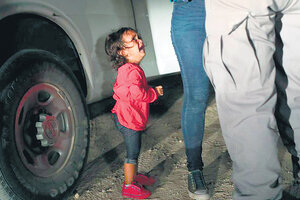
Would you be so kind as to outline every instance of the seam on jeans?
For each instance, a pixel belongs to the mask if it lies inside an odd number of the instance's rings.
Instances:
[[[182,66],[182,61],[181,56],[177,53],[178,49],[178,48],[175,41],[174,31],[172,27],[171,31],[171,35],[172,43],[173,44],[176,55],[178,61],[180,66],[181,74],[185,74],[184,73],[181,66]]]
[[[182,64],[183,66],[181,56],[179,54],[178,52],[177,54],[178,48],[175,41],[174,31],[172,27],[171,29],[171,33],[172,43],[173,44],[177,59],[179,63],[181,71],[181,75],[182,73],[184,77],[184,70],[182,70]],[[181,117],[181,123],[183,133],[184,131],[185,124],[183,124],[184,120],[182,120],[182,115]],[[187,93],[189,92],[184,90],[184,94],[185,92],[188,95]],[[186,116],[183,117],[187,118]],[[185,114],[187,113],[185,112],[184,112]]]

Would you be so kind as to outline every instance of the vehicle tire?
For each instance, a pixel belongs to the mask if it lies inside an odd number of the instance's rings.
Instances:
[[[62,65],[56,60],[52,62],[50,58],[44,62],[40,60],[32,63],[30,67],[19,69],[17,74],[11,79],[0,93],[1,106],[0,171],[0,200],[15,199],[29,200],[63,199],[71,193],[82,172],[86,160],[89,143],[89,128],[88,117],[84,99],[78,83],[72,74]]]

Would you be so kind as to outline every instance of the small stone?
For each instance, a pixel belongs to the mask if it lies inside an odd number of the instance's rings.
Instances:
[[[74,199],[79,199],[80,196],[77,192],[74,196]]]

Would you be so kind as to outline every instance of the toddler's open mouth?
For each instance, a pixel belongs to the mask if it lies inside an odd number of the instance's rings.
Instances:
[[[144,45],[143,44],[140,48],[139,46],[139,51],[144,51],[145,47],[144,49]]]

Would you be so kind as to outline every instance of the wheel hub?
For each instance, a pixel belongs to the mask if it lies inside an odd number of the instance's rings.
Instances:
[[[25,93],[20,101],[16,112],[15,127],[15,141],[18,152],[25,167],[33,174],[38,177],[51,177],[63,170],[68,162],[74,147],[75,131],[75,123],[74,115],[70,101],[65,93],[53,84],[45,83],[39,83],[30,87]]]
[[[58,138],[59,134],[59,124],[55,116],[51,116],[46,114],[40,114],[39,116],[39,120],[35,125],[37,129],[36,139],[40,141],[42,146],[44,147],[53,146],[55,143],[56,142],[56,138]]]

